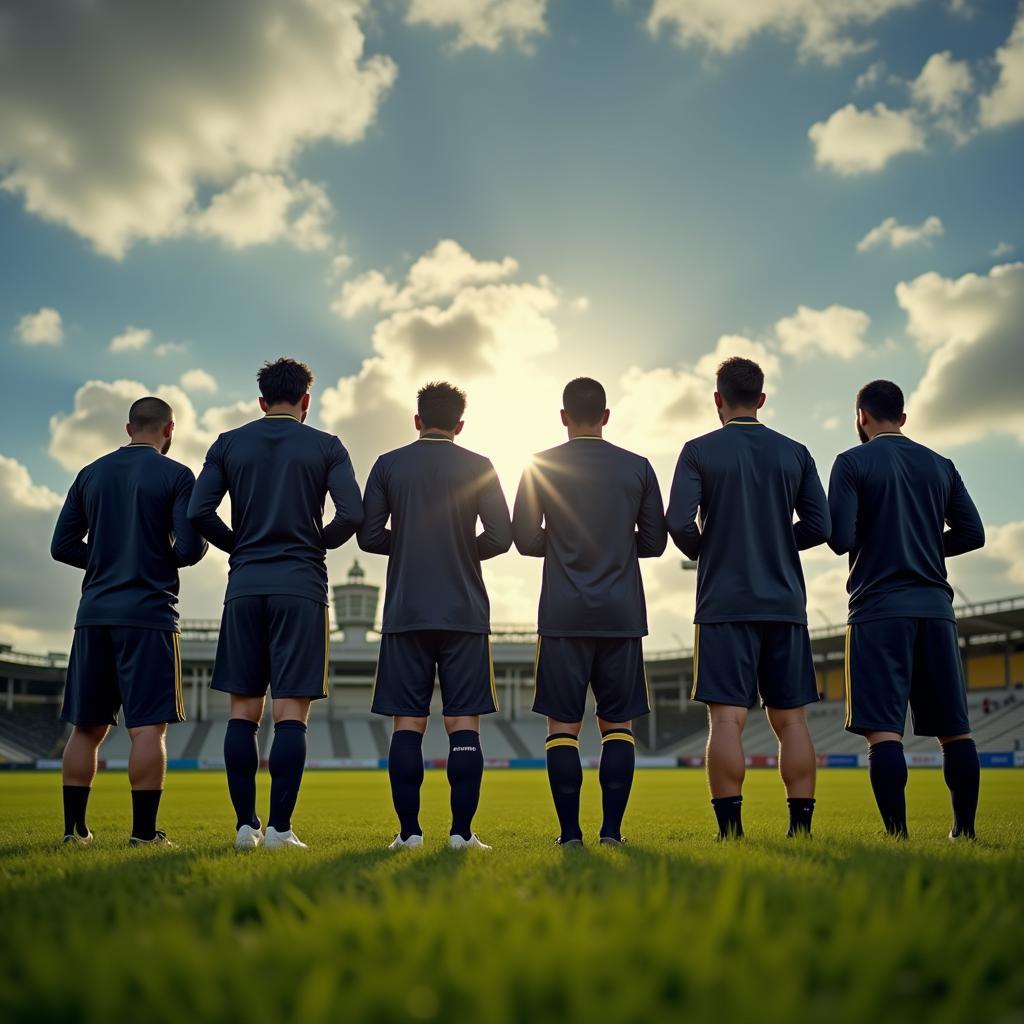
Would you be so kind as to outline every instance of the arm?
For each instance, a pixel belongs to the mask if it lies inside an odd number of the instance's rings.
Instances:
[[[691,441],[684,446],[678,460],[670,493],[670,500],[666,518],[667,530],[676,546],[691,559],[699,558],[701,543],[701,534],[695,520],[701,501],[701,480],[696,452]]]
[[[478,555],[481,561],[506,553],[511,548],[513,540],[512,525],[506,500],[498,478],[492,464],[488,461],[484,475],[480,482],[478,494],[478,514],[483,530],[476,538]]]
[[[384,555],[390,555],[391,532],[386,526],[390,512],[379,458],[372,469],[368,479],[362,501],[363,513],[363,521],[357,532],[357,542],[359,547],[366,552]]]
[[[51,555],[54,560],[82,569],[87,567],[88,547],[84,540],[89,528],[79,490],[79,478],[76,479],[69,490],[57,521],[51,543]]]
[[[516,495],[512,520],[513,537],[517,551],[524,556],[544,557],[546,549],[546,537],[543,522],[543,510],[538,491],[534,466],[527,466],[523,473]]]
[[[217,514],[217,509],[227,491],[227,484],[222,462],[222,441],[219,437],[208,451],[205,462],[194,488],[188,506],[187,515],[196,530],[216,547],[228,553],[234,549],[235,534]]]
[[[195,484],[195,478],[190,470],[183,467],[176,480],[172,516],[173,539],[172,546],[176,565],[180,567],[190,566],[199,562],[208,551],[208,544],[191,523],[187,515],[189,503]]]
[[[813,459],[807,451],[803,475],[795,504],[798,521],[792,526],[798,550],[806,550],[826,542],[829,538],[831,527],[830,511],[824,490],[820,481]]]
[[[328,492],[335,507],[335,517],[323,530],[324,548],[331,549],[338,548],[353,536],[363,521],[363,504],[349,455],[339,439],[333,438],[331,448],[331,460],[328,468],[327,481]]]
[[[859,493],[853,468],[849,461],[840,454],[833,465],[829,480],[828,500],[831,528],[828,543],[833,552],[840,555],[850,552],[856,546],[856,527],[858,512]]]
[[[945,523],[950,527],[943,533],[943,544],[945,557],[951,557],[982,548],[985,542],[984,527],[978,511],[965,486],[958,472],[953,468],[953,483],[944,514]]]
[[[668,536],[663,501],[658,481],[652,466],[645,459],[645,482],[637,522],[637,557],[658,557],[666,550]]]

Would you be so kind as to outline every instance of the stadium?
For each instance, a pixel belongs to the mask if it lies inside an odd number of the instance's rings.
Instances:
[[[385,768],[389,735],[386,720],[368,713],[377,660],[379,588],[367,582],[357,559],[347,573],[347,582],[334,586],[328,698],[313,705],[309,731],[309,768]],[[986,767],[1024,766],[1024,600],[1023,596],[962,605],[957,610],[962,652],[977,743]],[[56,768],[66,729],[58,720],[66,654],[25,654],[0,643],[0,766]],[[531,712],[536,634],[533,626],[493,626],[492,645],[500,712],[482,720],[482,743],[489,767],[543,767],[545,722]],[[652,712],[637,730],[639,765],[649,767],[702,766],[706,731],[705,706],[689,700],[692,683],[692,651],[650,651],[645,656]],[[188,722],[169,728],[168,759],[171,769],[223,768],[221,748],[228,707],[227,696],[210,689],[219,622],[187,620],[182,621],[182,673]],[[811,730],[822,766],[863,766],[865,759],[863,740],[844,731],[844,625],[813,628],[812,644],[822,702],[808,712]],[[751,766],[774,766],[777,742],[763,716],[752,716],[743,744]],[[443,768],[448,748],[438,708],[424,740],[424,757],[430,765]],[[101,761],[109,768],[126,768],[130,742],[124,728],[113,729],[101,749]],[[908,727],[906,749],[913,765],[934,767],[942,762],[932,740],[913,736]],[[591,713],[581,740],[581,754],[594,766],[601,747]],[[269,745],[272,729],[263,731]]]

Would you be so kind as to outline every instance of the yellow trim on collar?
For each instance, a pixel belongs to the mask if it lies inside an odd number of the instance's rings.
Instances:
[[[875,435],[871,440],[882,437],[903,437],[906,435],[896,432],[883,432]]]
[[[300,420],[296,417],[291,414],[268,414],[270,413],[264,415],[263,419],[282,418],[287,418],[291,419],[296,422],[300,422]]]
[[[445,442],[454,444],[454,439],[446,437],[426,437],[422,436],[417,439],[420,441]]]
[[[725,426],[734,425],[764,425],[761,421],[754,419],[745,419],[735,418],[728,421],[724,424]]]
[[[569,440],[579,440],[583,439],[588,440],[605,440],[603,436],[597,435],[579,435]]]

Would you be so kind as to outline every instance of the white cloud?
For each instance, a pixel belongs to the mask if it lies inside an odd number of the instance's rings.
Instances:
[[[137,328],[129,325],[122,333],[112,338],[109,344],[109,351],[114,352],[138,351],[146,347],[152,341],[153,331],[147,328]]]
[[[990,255],[994,258],[1000,258],[1009,254],[1015,250],[1015,245],[1005,241],[999,241],[991,251]]]
[[[760,0],[756,2],[724,2],[720,0],[653,0],[646,26],[653,35],[667,28],[676,43],[683,47],[697,43],[723,53],[731,53],[743,47],[756,35],[769,32],[798,39],[801,57],[816,57],[827,64],[836,64],[849,55],[863,52],[874,44],[870,39],[858,39],[851,32],[859,27],[874,23],[893,11],[914,5],[918,0]]]
[[[211,374],[200,368],[193,368],[182,374],[180,378],[180,384],[186,391],[215,393],[218,389],[217,381]]]
[[[895,111],[880,102],[869,109],[861,110],[851,103],[834,112],[827,120],[813,124],[807,133],[814,144],[816,163],[845,176],[880,171],[893,158],[904,153],[919,151],[925,149],[925,133],[910,111]]]
[[[344,283],[339,299],[331,307],[347,319],[374,309],[389,311],[409,309],[417,305],[452,296],[467,286],[508,278],[518,271],[518,262],[509,256],[499,261],[481,261],[474,258],[457,241],[443,238],[433,249],[416,260],[409,269],[404,284],[395,283],[379,270],[370,270]]]
[[[988,557],[1005,563],[1007,579],[1018,584],[1024,584],[1024,520],[986,528],[986,545],[984,551]]]
[[[183,353],[187,349],[184,344],[177,342],[163,342],[156,345],[153,350],[155,355],[159,357],[164,357],[175,354]]]
[[[37,312],[23,315],[18,322],[15,328],[16,334],[20,341],[28,345],[46,344],[55,345],[60,344],[64,337],[62,317],[60,313],[55,309],[48,307],[42,307]]]
[[[973,88],[973,78],[967,61],[953,59],[950,50],[931,54],[918,76],[911,84],[911,96],[914,103],[934,113],[948,112],[959,108]]]
[[[22,197],[28,211],[72,229],[104,253],[119,259],[136,240],[157,240],[181,233],[197,210],[197,189],[227,186],[251,172],[286,175],[297,152],[314,141],[355,142],[364,136],[397,72],[387,56],[365,56],[361,24],[365,3],[316,0],[228,0],[191,6],[187,18],[176,8],[118,0],[101,4],[65,4],[57,18],[46,5],[24,4],[8,8],[4,17],[4,58],[0,66],[0,186]],[[317,236],[316,223],[295,229],[307,241]]]
[[[301,250],[323,250],[331,243],[326,225],[331,213],[331,203],[322,187],[306,180],[290,183],[282,175],[252,172],[235,181],[229,189],[214,196],[206,208],[190,219],[191,228],[199,234],[216,238],[229,248],[240,249],[259,244],[286,241]]]
[[[870,316],[863,311],[834,304],[824,309],[819,310],[800,305],[794,315],[780,319],[775,325],[782,351],[799,359],[803,359],[820,354],[845,360],[849,360],[865,352],[864,335],[870,323]]]
[[[933,215],[928,217],[920,225],[908,225],[900,224],[895,217],[888,217],[868,232],[857,244],[857,251],[862,252],[887,244],[894,250],[909,245],[928,242],[933,237],[941,236],[944,231],[944,225],[938,216]]]
[[[830,416],[821,422],[823,429],[830,431],[836,430],[840,424],[840,419],[836,416]]]
[[[877,60],[870,65],[855,79],[854,85],[855,91],[864,91],[872,89],[881,83],[885,78],[887,71],[887,64],[882,60]]]
[[[1024,119],[1024,9],[1019,14],[1010,35],[1005,44],[996,51],[995,60],[999,70],[998,78],[992,90],[979,98],[979,120],[984,127],[993,128],[1002,127]]]
[[[991,434],[1009,434],[1024,444],[1024,409],[1020,401],[1021,361],[1021,325],[1024,321],[1024,262],[994,266],[987,275],[967,274],[952,280],[932,271],[896,286],[896,298],[908,317],[907,330],[930,357],[925,373],[907,404],[911,428],[932,443],[946,445],[970,443]]]
[[[174,410],[175,430],[171,456],[196,471],[201,467],[206,451],[218,433],[244,423],[255,415],[256,401],[207,410],[199,417],[191,400],[182,388],[176,385],[161,385],[154,390],[137,381],[120,379],[109,382],[98,380],[87,381],[75,392],[72,412],[54,414],[50,420],[49,454],[65,469],[76,472],[83,466],[126,442],[125,424],[130,405],[138,398],[151,394],[166,400]]]
[[[63,640],[70,632],[79,590],[76,580],[69,578],[68,570],[51,561],[49,550],[50,536],[63,499],[49,488],[34,483],[26,467],[14,459],[0,455],[0,504],[4,509],[4,530],[0,532],[0,561],[4,565],[3,581],[0,587],[0,639],[26,647],[55,649],[63,646]]]
[[[495,52],[506,40],[528,52],[535,37],[546,32],[545,19],[547,0],[410,0],[405,20],[410,24],[422,24],[437,28],[454,28],[457,34],[453,44],[455,51],[476,47]]]

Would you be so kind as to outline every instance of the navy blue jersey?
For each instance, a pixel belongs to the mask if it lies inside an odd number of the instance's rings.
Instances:
[[[348,453],[336,436],[303,425],[291,415],[272,414],[220,435],[210,448],[187,511],[196,528],[213,544],[229,554],[229,574],[225,601],[241,596],[290,595],[327,603],[326,550],[339,547],[354,534],[362,519],[361,499]],[[231,527],[227,526],[216,513],[226,492],[231,498]],[[323,520],[325,497],[329,492],[335,508],[334,518],[325,526]]]
[[[146,444],[130,444],[96,460],[80,472],[68,492],[55,528],[50,550],[54,559],[85,570],[76,626],[135,626],[169,631],[178,629],[179,568],[197,563],[208,548],[189,521],[186,512],[195,481],[192,471]]]
[[[679,549],[698,562],[695,622],[772,621],[806,624],[806,590],[798,551],[824,543],[830,534],[829,510],[815,464],[806,447],[752,418],[738,417],[717,430],[686,443],[678,459],[667,516],[669,532]]]
[[[838,554],[849,554],[849,623],[892,617],[955,619],[952,607],[953,592],[947,580],[945,558],[983,547],[985,531],[976,508],[952,462],[902,434],[879,434],[871,441],[840,454],[833,466],[828,490],[833,527],[829,546]]]
[[[358,544],[364,551],[389,556],[382,627],[384,633],[432,629],[484,633],[490,632],[489,602],[481,570],[481,561],[508,552],[512,542],[510,517],[503,492],[490,460],[457,445],[445,435],[427,434],[413,443],[380,456],[371,470],[364,494],[365,521],[358,534]],[[477,520],[483,527],[477,535]]]
[[[663,503],[656,475],[647,459],[596,437],[583,436],[535,455],[522,476],[515,503],[513,525],[516,547],[523,555],[544,557],[543,578],[538,614],[538,633],[545,636],[639,637],[648,634],[645,599],[638,558],[662,555],[667,543]]]

